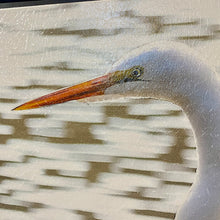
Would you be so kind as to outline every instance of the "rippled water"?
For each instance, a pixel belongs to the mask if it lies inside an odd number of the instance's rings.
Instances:
[[[147,219],[151,220],[174,219],[176,211],[184,199],[194,179],[197,165],[197,157],[190,124],[180,108],[170,103],[148,99],[113,99],[108,102],[91,103],[71,102],[47,108],[21,112],[11,112],[12,108],[26,101],[60,88],[93,78],[102,74],[121,56],[130,50],[145,43],[161,40],[171,40],[183,42],[193,47],[206,57],[208,61],[219,70],[220,46],[219,36],[220,30],[219,1],[211,1],[130,1],[110,1],[66,4],[23,8],[5,9],[0,11],[0,35],[1,39],[0,66],[0,169],[0,219],[102,219],[107,220],[118,219]]]

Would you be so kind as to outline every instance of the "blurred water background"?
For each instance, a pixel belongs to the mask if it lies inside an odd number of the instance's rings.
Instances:
[[[72,85],[104,74],[114,62],[133,48],[153,41],[164,40],[171,40],[185,43],[199,51],[218,72],[220,71],[220,4],[218,0],[206,1],[195,0],[191,1],[151,0],[117,0],[105,1],[4,9],[0,9],[0,211],[0,219],[17,219],[98,220],[131,220],[151,220],[174,219],[176,211],[183,201],[194,179],[197,166],[197,157],[194,140],[189,122],[179,107],[169,103],[150,99],[112,99],[107,102],[90,103],[72,102],[41,109],[13,113],[11,109],[24,102],[63,87]]]

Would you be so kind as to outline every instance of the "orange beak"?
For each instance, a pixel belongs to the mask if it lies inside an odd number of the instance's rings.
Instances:
[[[76,100],[88,97],[93,96],[103,95],[106,89],[114,84],[119,80],[124,77],[124,71],[116,71],[116,72],[105,75],[97,78],[77,85],[62,89],[52,93],[43,96],[33,100],[25,103],[13,109],[14,110],[24,110],[37,108],[50,105],[57,104],[65,102],[72,100]]]

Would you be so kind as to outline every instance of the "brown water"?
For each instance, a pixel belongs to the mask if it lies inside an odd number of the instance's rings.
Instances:
[[[170,103],[148,99],[128,99],[112,100],[108,102],[91,103],[71,102],[47,108],[21,112],[14,112],[10,110],[23,102],[63,87],[71,85],[103,74],[121,55],[142,44],[160,40],[171,40],[183,42],[193,47],[206,57],[208,61],[219,70],[220,64],[220,21],[218,1],[151,1],[138,0],[129,1],[123,0],[71,4],[67,4],[0,10],[0,95],[0,219],[89,219],[120,220],[124,219],[151,220],[174,219],[176,211],[183,201],[194,179],[197,165],[197,157],[190,124],[180,108]]]

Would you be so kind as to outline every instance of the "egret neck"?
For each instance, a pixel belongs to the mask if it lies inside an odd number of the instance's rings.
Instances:
[[[196,179],[188,195],[186,200],[177,213],[176,220],[220,220],[220,85],[218,76],[212,69],[198,54],[188,47],[180,43],[168,42],[161,42],[142,46],[133,51],[114,64],[107,74],[92,80],[60,90],[25,103],[15,108],[14,110],[22,110],[36,108],[40,107],[88,97],[106,94],[116,94],[147,97],[168,100],[180,106],[186,114],[191,122],[198,149],[199,162]]]

